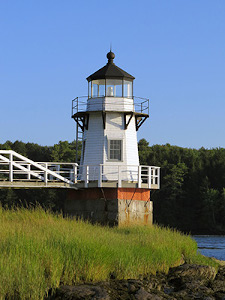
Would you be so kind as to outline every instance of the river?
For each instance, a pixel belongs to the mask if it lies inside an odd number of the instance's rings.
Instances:
[[[224,260],[225,262],[225,236],[207,235],[194,235],[193,237],[196,241],[198,245],[199,252],[204,255],[210,257],[214,257],[220,260]]]

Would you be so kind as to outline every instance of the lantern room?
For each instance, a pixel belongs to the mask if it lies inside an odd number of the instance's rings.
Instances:
[[[110,51],[107,55],[108,63],[102,68],[88,77],[88,98],[109,97],[114,97],[133,98],[133,83],[134,77],[126,72],[115,65],[113,61],[115,57],[114,53]]]

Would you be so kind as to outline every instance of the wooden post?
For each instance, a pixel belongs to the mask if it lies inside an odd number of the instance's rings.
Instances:
[[[44,166],[46,169],[44,172],[44,181],[47,186],[48,179],[48,175],[47,170],[48,164],[46,163],[45,162]]]
[[[138,166],[138,188],[141,188],[141,166]]]
[[[152,178],[151,171],[152,169],[149,165],[148,170],[148,188],[151,189],[151,182]]]
[[[13,155],[10,151],[9,158],[9,181],[12,182],[13,182]]]
[[[89,187],[88,186],[89,180],[89,167],[87,164],[85,167],[85,188]]]
[[[77,166],[75,163],[73,166],[74,182],[75,183],[77,183]]]
[[[31,178],[31,173],[30,175],[31,166],[29,163],[27,166],[28,171],[27,178],[29,181]]]
[[[158,176],[158,189],[160,189],[160,168],[157,168]]]

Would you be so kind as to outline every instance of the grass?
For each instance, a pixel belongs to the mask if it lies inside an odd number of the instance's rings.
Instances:
[[[55,289],[61,284],[66,285],[88,281],[94,281],[108,280],[112,276],[117,279],[137,278],[158,272],[168,272],[169,268],[180,264],[182,257],[188,262],[193,263],[217,265],[214,261],[197,254],[197,243],[189,237],[167,228],[140,226],[113,228],[103,227],[85,222],[66,219],[61,216],[47,212],[40,208],[32,209],[21,209],[7,210],[0,208],[0,299],[43,299],[47,294],[50,288]]]

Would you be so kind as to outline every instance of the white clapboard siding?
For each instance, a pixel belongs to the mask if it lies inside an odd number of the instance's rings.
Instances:
[[[135,121],[135,117],[133,116],[126,130],[125,131],[126,149],[125,149],[127,157],[127,165],[139,165],[138,147],[137,140],[137,135]]]
[[[134,111],[133,103],[133,99],[105,97],[106,98],[97,98],[88,100],[87,109],[89,112],[89,121],[88,130],[84,130],[83,138],[85,142],[85,149],[82,164],[91,166],[89,169],[89,176],[90,180],[98,180],[99,169],[98,165],[103,164],[104,180],[117,180],[119,171],[122,180],[137,181],[138,179],[138,167],[139,163],[137,139],[137,134],[135,126],[135,117],[133,116],[126,130],[125,128],[124,119],[124,111]],[[108,149],[109,140],[118,140],[118,139],[122,140],[122,161],[115,161],[109,160]],[[105,128],[104,130],[103,126],[102,111],[106,111]],[[127,166],[137,166],[135,167],[129,167],[129,174],[127,171]],[[83,179],[84,175],[84,170],[81,170]],[[127,119],[130,118],[128,114]]]
[[[124,165],[126,160],[124,156],[124,151],[123,151],[122,156],[122,161],[116,161],[118,162],[111,161],[108,159],[109,155],[108,150],[108,146],[109,140],[115,140],[119,139],[123,141],[123,144],[124,144],[124,127],[123,120],[123,114],[119,113],[111,112],[107,112],[106,117],[106,127],[104,132],[105,136],[104,143],[104,165],[110,166],[114,166],[115,164],[120,165]],[[115,170],[112,169],[113,174]],[[119,170],[116,170],[117,174]],[[124,145],[123,148],[124,150]]]
[[[103,160],[104,137],[104,134],[102,117],[101,113],[91,113],[89,119],[89,123],[88,128],[89,129],[84,131],[85,148],[85,152],[83,162],[84,165],[89,165],[102,164]]]
[[[133,117],[128,126],[128,127],[125,131],[124,126],[124,117],[122,113],[108,112],[106,116],[106,123],[104,144],[104,168],[105,174],[108,174],[107,179],[110,180],[114,180],[118,175],[118,166],[121,166],[120,170],[122,178],[132,181],[137,181],[137,168],[135,168],[134,172],[129,172],[131,173],[127,174],[123,171],[122,165],[125,171],[127,165],[139,165],[136,128],[135,127],[135,118]],[[122,161],[113,162],[108,159],[108,141],[111,139],[120,139],[123,141],[122,150]]]
[[[87,104],[87,111],[116,111],[120,112],[127,111],[134,111],[134,106],[133,99],[118,97],[104,97],[100,98],[94,98],[88,99]]]

